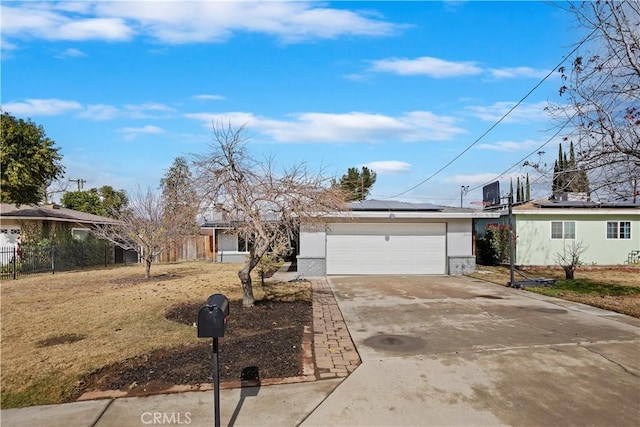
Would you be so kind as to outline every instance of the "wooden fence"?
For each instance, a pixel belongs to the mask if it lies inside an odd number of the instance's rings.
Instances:
[[[181,243],[177,244],[165,251],[157,257],[156,262],[165,263],[193,260],[213,260],[214,253],[212,247],[212,236],[197,236],[195,237],[189,237],[182,239]]]

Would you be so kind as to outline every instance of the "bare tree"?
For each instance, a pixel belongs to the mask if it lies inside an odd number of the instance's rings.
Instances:
[[[586,30],[588,34],[581,44],[570,66],[559,68],[563,83],[559,93],[566,98],[569,104],[550,106],[548,110],[562,123],[570,123],[570,133],[565,136],[564,140],[574,142],[576,149],[576,164],[588,172],[592,191],[620,199],[632,199],[637,193],[637,178],[640,174],[640,3],[633,1],[595,1],[597,2],[562,3],[576,18],[578,27]]]
[[[244,306],[252,306],[254,302],[251,273],[265,254],[291,250],[293,240],[299,229],[300,221],[311,222],[320,221],[323,213],[346,210],[346,205],[340,191],[331,188],[330,180],[321,173],[309,173],[304,162],[278,171],[273,158],[257,161],[250,156],[247,150],[244,126],[238,127],[213,123],[214,140],[208,153],[194,155],[194,174],[206,205],[214,206],[224,219],[233,224],[236,232],[246,238],[249,252],[246,263],[238,273],[242,285]]]
[[[572,241],[570,246],[565,245],[562,252],[556,253],[556,261],[563,269],[565,273],[565,280],[573,280],[574,276],[575,270],[580,263],[580,256],[588,250],[588,245],[585,245],[582,241],[578,242]]]
[[[148,188],[146,192],[138,190],[129,201],[129,208],[116,215],[114,224],[108,224],[97,228],[92,232],[97,237],[110,241],[126,250],[136,250],[145,264],[145,278],[150,278],[151,265],[160,254],[176,245],[181,239],[182,225],[183,221],[173,216],[165,215],[165,206],[162,196]]]
[[[68,191],[69,185],[69,180],[64,177],[61,177],[52,181],[47,187],[45,192],[43,201],[45,204],[59,202],[62,195]]]

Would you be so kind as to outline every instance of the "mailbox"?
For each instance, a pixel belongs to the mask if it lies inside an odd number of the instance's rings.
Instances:
[[[224,335],[225,326],[229,316],[229,301],[223,294],[214,294],[209,297],[205,305],[198,312],[197,335],[199,338],[210,337],[216,338],[223,337]]]

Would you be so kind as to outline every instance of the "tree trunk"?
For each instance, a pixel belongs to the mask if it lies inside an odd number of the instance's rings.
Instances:
[[[574,278],[574,272],[575,268],[573,265],[569,265],[567,266],[563,266],[563,268],[565,272],[565,280],[573,280]]]
[[[252,307],[254,304],[254,297],[252,287],[252,282],[250,274],[250,267],[249,263],[237,273],[240,279],[242,284],[243,294],[243,307]]]
[[[145,279],[150,279],[150,272],[151,268],[152,260],[148,259],[145,259]]]

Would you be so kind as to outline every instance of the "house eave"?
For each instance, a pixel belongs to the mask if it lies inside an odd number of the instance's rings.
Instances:
[[[26,221],[47,221],[86,224],[117,224],[118,220],[111,218],[87,213],[60,207],[56,205],[26,205],[18,206],[14,204],[6,204],[4,203],[0,205],[0,220],[5,221],[11,220]]]
[[[595,215],[640,215],[640,209],[634,208],[630,209],[626,208],[622,209],[618,208],[613,209],[603,208],[586,208],[556,209],[558,208],[550,209],[546,209],[543,208],[539,209],[514,210],[512,215],[547,215],[574,215],[578,216]],[[504,216],[508,215],[508,211],[501,211],[501,215]]]
[[[78,219],[70,218],[65,218],[49,216],[23,216],[1,215],[0,219],[4,221],[11,220],[26,221],[24,220],[33,221],[50,221],[71,223],[86,224],[92,225],[99,224],[116,224],[118,221],[94,221]]]
[[[326,219],[350,219],[387,219],[391,218],[396,219],[427,219],[431,220],[436,219],[465,219],[488,218],[500,218],[500,212],[441,212],[427,211],[423,212],[417,211],[352,211],[348,212],[337,212],[324,215]]]

